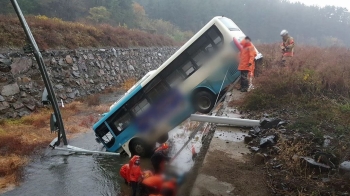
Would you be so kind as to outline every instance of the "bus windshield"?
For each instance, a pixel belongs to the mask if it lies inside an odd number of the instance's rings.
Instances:
[[[223,17],[224,18],[219,18],[220,21],[231,31],[241,31],[237,25],[231,20],[227,18]]]

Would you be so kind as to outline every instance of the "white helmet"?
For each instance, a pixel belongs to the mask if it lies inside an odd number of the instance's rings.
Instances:
[[[286,30],[282,30],[280,34],[282,36],[284,36],[288,34],[288,31]]]

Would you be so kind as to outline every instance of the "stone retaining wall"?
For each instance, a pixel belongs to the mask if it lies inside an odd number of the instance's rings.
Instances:
[[[42,53],[51,81],[58,99],[62,99],[65,103],[69,103],[76,98],[96,93],[101,91],[108,87],[121,85],[126,79],[133,78],[139,79],[149,71],[157,68],[175,52],[178,48],[168,47],[160,48],[104,49],[46,51]],[[7,53],[0,53],[0,118],[14,118],[26,115],[42,106],[41,100],[44,84],[37,64],[33,55],[28,55],[16,52],[11,52]]]

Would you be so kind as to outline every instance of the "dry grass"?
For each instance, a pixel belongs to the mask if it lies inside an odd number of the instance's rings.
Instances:
[[[131,78],[127,79],[123,84],[122,87],[124,90],[128,90],[135,84],[136,84],[137,81],[136,78]]]
[[[69,22],[54,18],[48,18],[45,16],[28,16],[26,19],[40,48],[44,49],[53,48],[68,48],[72,49],[80,47],[92,47],[109,46],[118,47],[141,46],[147,47],[154,46],[168,46],[175,45],[175,42],[171,39],[163,36],[151,34],[137,30],[130,30],[123,27],[115,27],[105,24],[93,26],[76,22]],[[14,16],[8,16],[0,15],[0,47],[22,47],[25,43],[25,38],[24,33],[20,25],[18,18]]]
[[[94,95],[91,95],[86,98],[86,103],[87,101],[88,106],[95,106],[100,104],[100,95],[96,94],[92,94]]]

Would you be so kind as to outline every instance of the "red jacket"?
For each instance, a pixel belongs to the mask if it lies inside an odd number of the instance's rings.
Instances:
[[[140,158],[141,157],[134,155],[136,156],[133,156],[129,162],[129,169],[130,167],[129,174],[129,178],[130,182],[138,182],[139,178],[142,176],[142,172],[140,167],[139,165],[135,165],[136,160],[139,160]]]
[[[129,169],[130,171],[129,166],[129,164],[125,164],[121,167],[120,171],[120,175],[128,182],[130,182],[129,175]]]
[[[256,51],[254,47],[251,42],[247,42],[244,40],[241,41],[242,49],[240,55],[240,62],[238,68],[239,71],[253,71],[255,67],[255,56],[257,55]],[[249,66],[249,64],[250,62],[251,66]]]

